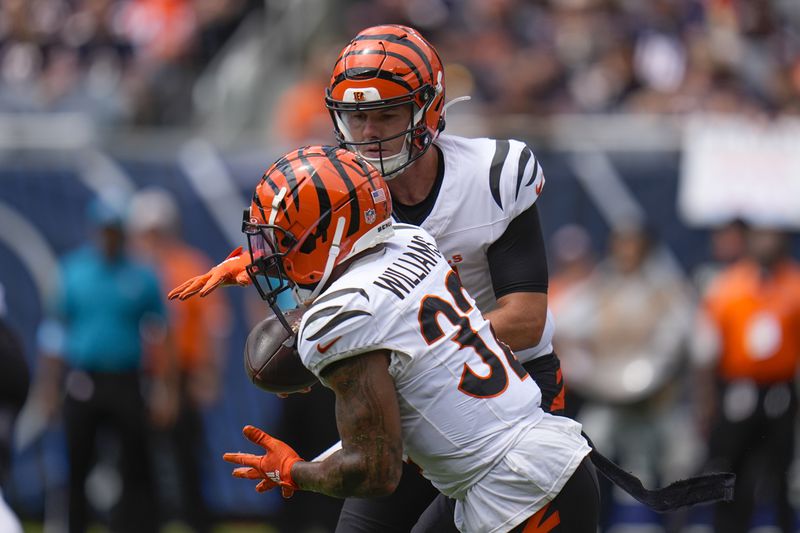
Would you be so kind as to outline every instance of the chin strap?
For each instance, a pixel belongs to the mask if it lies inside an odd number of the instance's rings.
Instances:
[[[736,474],[726,472],[701,475],[677,481],[665,487],[651,490],[645,488],[637,477],[625,471],[619,466],[598,452],[591,441],[584,433],[583,435],[593,449],[589,455],[593,464],[604,476],[638,501],[659,513],[669,512],[684,507],[703,503],[724,502],[733,501]]]

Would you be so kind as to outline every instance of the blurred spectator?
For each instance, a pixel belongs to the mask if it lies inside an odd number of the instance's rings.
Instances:
[[[7,505],[3,496],[3,492],[7,485],[11,464],[12,438],[15,421],[27,397],[29,382],[29,373],[21,342],[6,320],[5,306],[3,296],[3,288],[0,283],[0,531],[7,533],[22,533],[22,527],[14,513]]]
[[[779,229],[753,227],[747,233],[747,256],[725,270],[712,284],[704,300],[706,320],[699,322],[709,329],[697,333],[714,341],[705,344],[705,350],[698,353],[699,372],[697,405],[702,428],[709,428],[707,467],[711,470],[736,472],[735,502],[716,505],[714,523],[717,532],[736,533],[748,532],[756,503],[775,504],[778,526],[783,533],[793,532],[795,517],[788,499],[788,472],[793,460],[797,407],[796,378],[800,356],[800,265],[789,256],[788,235]]]
[[[2,108],[8,111],[76,111],[85,112],[102,121],[115,121],[125,117],[127,110],[120,89],[122,72],[130,56],[128,43],[112,27],[113,1],[87,0],[71,3],[56,0],[32,2],[19,2],[8,0],[3,5],[9,16],[11,23],[4,27],[0,23],[0,89]]]
[[[51,412],[59,405],[62,379],[65,390],[63,413],[69,463],[69,533],[82,533],[88,529],[90,518],[85,491],[86,479],[97,451],[96,439],[101,431],[108,431],[117,438],[121,456],[120,471],[124,490],[112,519],[112,530],[141,533],[156,531],[155,498],[147,446],[148,408],[142,389],[142,333],[165,335],[163,297],[154,272],[129,257],[126,252],[122,208],[116,203],[98,200],[91,202],[88,215],[95,229],[94,241],[63,259],[61,289],[56,307],[57,318],[63,325],[64,343],[57,352],[43,354],[36,394]],[[175,407],[174,388],[170,373],[166,373],[164,378],[152,383],[149,413],[154,423],[166,426],[172,422]]]
[[[337,47],[324,43],[316,43],[307,54],[306,64],[300,78],[286,88],[277,101],[272,125],[273,137],[288,145],[311,144],[315,141],[329,144],[334,135],[329,112],[325,105],[324,98],[330,79],[330,67],[336,61]]]
[[[732,264],[743,258],[746,253],[746,224],[740,219],[735,219],[710,230],[710,250],[711,256],[710,260],[697,266],[692,276],[695,286],[699,294],[704,295],[711,284],[722,271],[726,269]]]
[[[616,459],[624,468],[640,477],[645,485],[654,486],[689,473],[693,465],[680,464],[687,457],[679,457],[684,450],[677,441],[683,438],[681,428],[676,426],[676,410],[679,388],[678,373],[684,358],[684,346],[692,309],[689,289],[681,274],[644,227],[633,224],[616,227],[611,233],[608,257],[601,262],[589,278],[573,289],[560,305],[559,326],[559,348],[563,357],[566,386],[583,396],[586,402],[578,417],[600,451]],[[610,506],[611,497],[604,500]]]
[[[161,498],[173,509],[172,515],[176,514],[196,532],[208,532],[212,526],[202,491],[202,483],[204,448],[203,410],[211,406],[218,398],[225,340],[230,330],[230,310],[223,293],[213,293],[202,300],[195,298],[184,302],[174,301],[169,304],[169,328],[173,335],[178,361],[179,406],[175,424],[164,431],[157,441],[167,446],[159,446],[159,472],[172,469],[177,479],[176,488],[162,482]],[[180,237],[181,226],[178,206],[167,191],[159,188],[148,188],[140,191],[132,199],[128,224],[137,255],[152,264],[160,278],[162,287],[173,287],[196,272],[205,271],[210,267],[210,260],[201,252],[185,244]],[[164,373],[164,346],[150,344],[152,355],[149,365],[156,376]],[[164,487],[179,489],[165,492]]]
[[[139,123],[163,125],[188,123],[191,115],[191,99],[185,96],[191,93],[191,83],[196,74],[190,58],[197,28],[193,4],[187,0],[134,0],[124,4],[120,14],[122,32],[134,48],[135,61],[132,66],[135,76],[131,76],[131,91],[135,113],[134,120]]]
[[[548,294],[548,300],[555,313],[563,301],[568,299],[567,294],[576,286],[590,276],[595,266],[595,260],[592,252],[590,237],[585,228],[576,224],[568,224],[555,231],[551,240],[551,246],[554,265],[553,274],[550,278]]]
[[[250,0],[235,0],[226,2],[175,0],[3,0],[0,4],[0,112],[35,112],[71,111],[84,113],[101,123],[188,124],[192,113],[190,93],[193,82],[239,23],[257,4]]]
[[[132,0],[123,6],[122,19],[123,31],[135,48],[140,61],[145,64],[170,64],[188,55],[197,26],[194,11],[189,0]]]
[[[552,253],[554,268],[549,281],[548,294],[548,303],[558,324],[562,307],[569,304],[572,292],[593,273],[596,262],[591,247],[590,236],[584,227],[576,224],[567,224],[554,232],[549,249]],[[553,341],[555,351],[559,356],[564,374],[565,392],[565,415],[576,420],[585,399],[570,386],[570,366],[574,362],[568,349],[562,347],[560,341],[560,332],[556,331]]]

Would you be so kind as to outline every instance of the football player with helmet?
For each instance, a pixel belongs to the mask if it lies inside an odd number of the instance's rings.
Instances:
[[[394,203],[393,217],[397,221],[419,225],[435,237],[438,246],[501,340],[512,348],[541,389],[543,410],[559,414],[564,410],[564,396],[560,367],[552,346],[554,323],[547,304],[548,273],[544,244],[536,202],[546,180],[537,159],[525,144],[514,140],[474,139],[445,135],[445,82],[443,66],[436,49],[413,28],[396,25],[380,25],[363,30],[344,47],[335,64],[325,98],[340,145],[357,153],[378,168],[386,180]],[[403,483],[392,497],[375,500],[350,499],[345,502],[337,531],[406,532],[437,492],[407,465]],[[188,281],[170,293],[169,298],[187,298],[199,292],[204,295],[220,285],[243,284],[242,274],[248,259],[245,253],[234,254],[207,274]]]
[[[335,147],[313,146],[290,152],[269,168],[258,186],[242,225],[249,242],[251,261],[248,271],[263,298],[282,316],[275,303],[278,294],[290,288],[307,307],[298,331],[298,350],[302,363],[336,394],[336,416],[343,447],[322,461],[304,462],[290,446],[249,425],[244,436],[265,450],[265,454],[226,453],[224,459],[237,465],[234,476],[258,481],[258,491],[279,487],[287,498],[296,490],[309,490],[339,497],[372,497],[392,494],[400,481],[404,454],[441,493],[415,526],[415,531],[503,532],[556,527],[564,533],[594,533],[597,527],[599,503],[594,471],[588,456],[590,449],[576,421],[546,413],[540,408],[541,392],[507,346],[501,343],[429,233],[416,226],[392,223],[392,198],[380,173],[356,153]]]
[[[473,139],[443,134],[446,116],[444,69],[436,49],[413,28],[385,24],[363,30],[343,49],[335,63],[326,96],[339,144],[358,153],[382,171],[392,195],[394,220],[418,225],[434,236],[439,248],[501,340],[509,345],[542,391],[541,408],[559,415],[565,409],[559,362],[552,345],[554,325],[547,303],[548,271],[544,244],[536,202],[546,181],[537,159],[525,144],[516,140]],[[400,487],[392,497],[377,500],[348,499],[343,506],[337,532],[408,531],[416,515],[435,494],[408,465]]]
[[[325,98],[340,146],[357,153],[380,171],[391,194],[393,220],[419,226],[436,239],[437,246],[468,293],[498,339],[513,350],[540,390],[540,408],[556,415],[564,410],[564,393],[559,361],[552,348],[554,325],[547,303],[548,272],[543,239],[536,203],[545,183],[542,169],[529,147],[517,140],[473,139],[443,134],[446,116],[444,68],[437,52],[415,29],[397,25],[382,25],[364,29],[345,46],[335,64]],[[348,498],[342,508],[336,533],[408,532],[432,500],[441,505],[452,500],[442,499],[414,466],[404,463],[402,479],[391,495],[381,498]],[[592,458],[608,478],[645,504],[665,510],[691,504],[682,485],[648,492],[641,483],[593,451]],[[206,294],[218,286],[243,284],[242,273],[250,259],[244,254],[233,254],[227,261],[172,291],[170,298]],[[400,292],[417,278],[413,265],[399,265],[386,274],[382,282]],[[696,502],[727,497],[729,477],[703,479],[710,489],[688,491],[697,495]],[[305,280],[298,280],[296,296],[312,296]],[[341,341],[334,336],[328,342],[338,345]],[[426,513],[421,523],[437,515]],[[321,314],[334,312],[327,308]]]
[[[541,193],[545,179],[539,163],[525,144],[515,140],[471,139],[441,134],[445,126],[445,84],[443,66],[435,49],[416,31],[405,26],[385,25],[368,28],[357,35],[342,51],[335,64],[326,98],[340,145],[357,152],[381,171],[392,193],[395,220],[421,226],[435,237],[441,250],[490,321],[499,338],[515,350],[522,361],[550,359],[557,369],[557,359],[552,354],[553,320],[547,309],[547,269],[543,240],[535,201]],[[564,407],[561,385],[545,391],[544,408],[558,412]],[[537,382],[561,382],[555,371]]]

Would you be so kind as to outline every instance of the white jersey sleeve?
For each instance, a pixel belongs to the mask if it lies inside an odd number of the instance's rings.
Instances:
[[[497,206],[510,221],[533,205],[542,192],[545,181],[544,174],[536,158],[528,146],[518,140],[494,140],[495,146],[489,173],[489,187],[492,198]]]
[[[476,301],[479,309],[484,313],[493,310],[497,304],[487,254],[491,245],[501,238],[512,221],[536,202],[543,190],[545,178],[539,162],[530,148],[522,141],[484,138],[470,139],[456,136],[442,135],[435,142],[443,154],[445,173],[434,208],[422,224],[423,228],[435,237],[441,251],[449,263],[458,273],[464,286]],[[553,352],[552,339],[555,328],[552,312],[548,309],[543,333],[537,345],[518,352],[518,356],[522,362]]]

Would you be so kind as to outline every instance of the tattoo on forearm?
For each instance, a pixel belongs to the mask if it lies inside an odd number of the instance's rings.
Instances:
[[[400,423],[392,419],[398,415],[385,412],[386,394],[395,395],[394,387],[385,391],[386,383],[375,380],[371,367],[376,363],[367,357],[357,356],[337,364],[324,376],[326,382],[337,394],[336,409],[337,424],[343,443],[343,449],[321,463],[297,463],[293,470],[293,478],[300,488],[339,497],[352,496],[371,496],[391,490],[392,482],[399,474],[402,446],[396,426]]]

